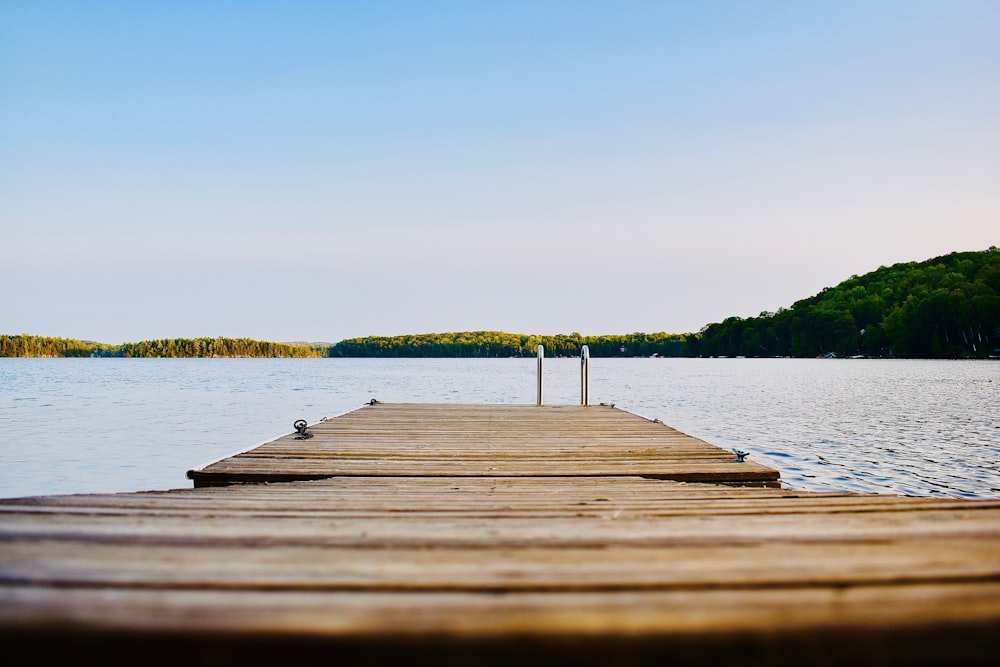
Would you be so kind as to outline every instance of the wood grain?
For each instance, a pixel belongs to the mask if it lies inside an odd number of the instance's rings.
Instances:
[[[682,465],[739,466],[725,453],[664,426],[612,409],[582,409],[595,417],[592,441],[579,428],[581,410],[486,406],[395,406],[378,405],[315,425],[310,441],[277,440],[244,457],[270,472],[311,459],[326,467],[320,480],[210,486],[141,493],[54,496],[0,500],[0,642],[46,663],[94,654],[111,664],[260,664],[302,659],[401,664],[427,660],[440,664],[906,664],[991,664],[1000,645],[1000,500],[961,500],[797,491],[773,486],[692,483],[625,473],[630,463],[651,458],[662,476]],[[501,461],[507,474],[454,474]],[[545,465],[561,451],[570,458],[556,474],[544,475]],[[438,467],[455,464],[450,474],[428,474],[420,462]],[[409,419],[432,413],[420,433]],[[366,474],[339,474],[332,462]],[[463,446],[463,423],[473,434]],[[371,464],[383,459],[392,473]],[[614,472],[593,475],[595,465]]]
[[[314,480],[337,476],[432,476],[436,477],[499,476],[587,476],[638,475],[679,481],[777,485],[778,472],[749,460],[738,463],[734,454],[656,422],[607,406],[553,406],[376,404],[309,426],[310,439],[298,439],[295,433],[187,473],[198,487],[246,482]]]

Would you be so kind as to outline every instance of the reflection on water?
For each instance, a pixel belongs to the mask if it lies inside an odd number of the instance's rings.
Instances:
[[[186,470],[292,431],[295,419],[314,421],[355,409],[372,398],[392,402],[535,403],[535,359],[347,359],[256,360],[0,359],[0,497],[191,487]],[[927,496],[1000,497],[1000,362],[856,360],[726,359],[593,359],[590,365],[591,403],[605,402],[665,423],[723,448],[749,450],[751,459],[779,469],[785,486],[798,489],[855,491]],[[545,361],[546,403],[579,403],[579,360],[550,358]]]

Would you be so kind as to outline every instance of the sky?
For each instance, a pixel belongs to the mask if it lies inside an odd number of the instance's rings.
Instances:
[[[727,318],[769,312],[884,265],[1000,245],[1000,1],[919,1],[499,1],[66,2],[0,0],[0,331],[116,343],[160,338],[245,337],[275,341],[333,342],[356,336],[483,330],[544,334],[687,333]]]

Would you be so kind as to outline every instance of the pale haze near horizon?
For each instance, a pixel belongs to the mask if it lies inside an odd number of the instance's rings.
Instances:
[[[884,265],[1000,245],[1000,2],[572,2],[150,3],[0,2],[0,331],[111,342],[221,335],[281,341],[335,341],[355,336],[476,330],[540,333],[690,332],[722,319],[776,309]]]

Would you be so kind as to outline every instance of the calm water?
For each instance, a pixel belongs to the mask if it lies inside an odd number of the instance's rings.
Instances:
[[[95,492],[114,492],[191,487],[185,471],[289,432],[296,418],[313,422],[354,409],[373,398],[391,402],[535,403],[535,359],[420,360],[330,359],[263,360],[253,359],[129,360],[125,359],[0,359],[0,497]],[[795,489],[860,491],[925,496],[1000,497],[1000,362],[747,359],[602,359],[591,359],[591,403],[605,402],[665,423],[723,448],[749,450],[751,459],[780,469],[784,485]],[[579,403],[579,359],[549,359],[545,365],[546,403]]]

